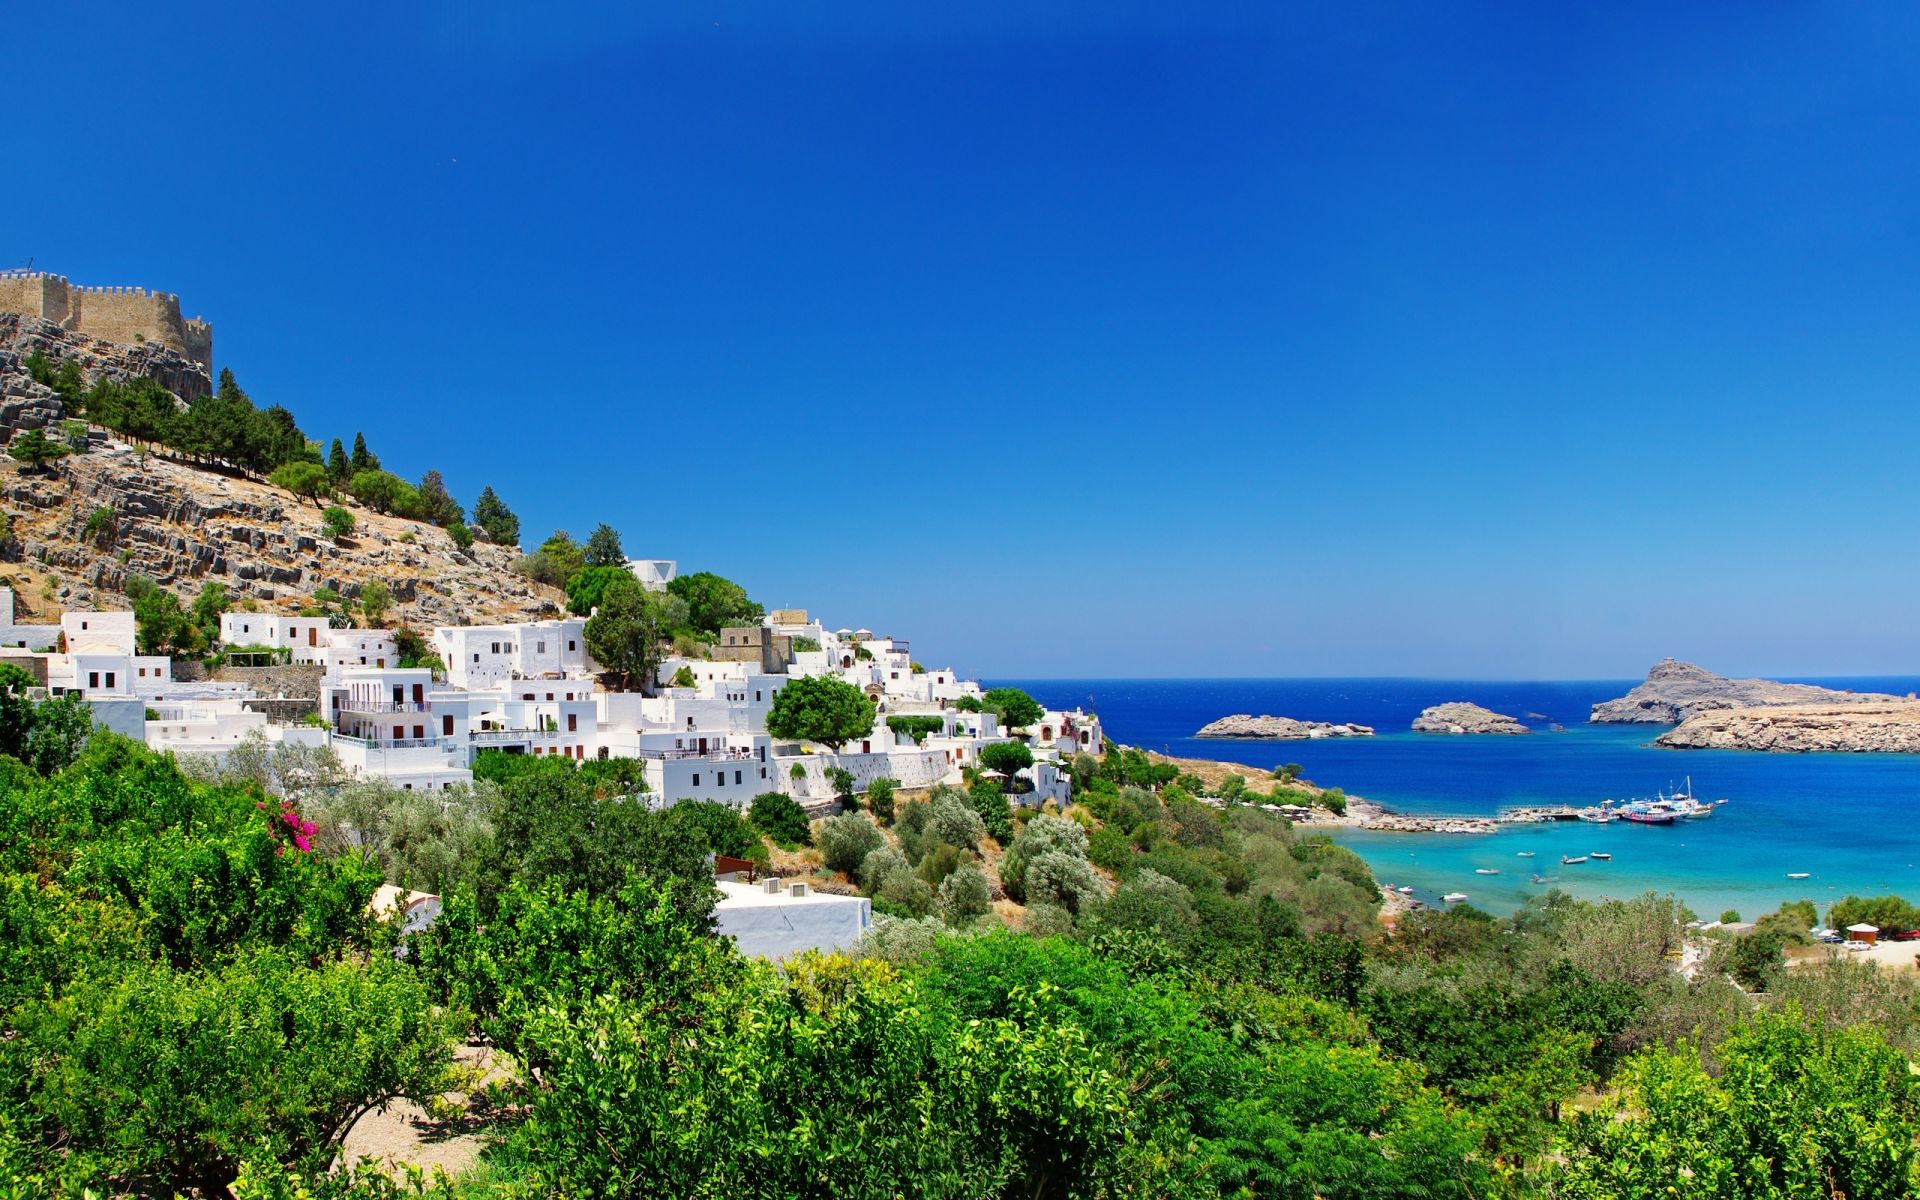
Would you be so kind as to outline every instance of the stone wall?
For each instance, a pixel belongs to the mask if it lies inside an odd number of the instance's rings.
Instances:
[[[211,672],[211,680],[218,682],[246,683],[263,697],[317,701],[324,668],[318,665],[290,665],[254,667],[222,666]]]
[[[177,295],[132,287],[81,287],[72,285],[63,277],[31,272],[0,273],[0,311],[46,320],[67,329],[121,345],[155,345],[167,348],[212,371],[212,327],[202,319],[187,320],[182,316]]]

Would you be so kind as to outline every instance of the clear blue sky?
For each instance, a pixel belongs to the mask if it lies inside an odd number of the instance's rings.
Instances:
[[[323,438],[363,429],[388,466],[411,477],[437,466],[464,502],[490,482],[522,516],[528,538],[611,522],[631,551],[737,577],[762,601],[914,638],[918,656],[984,675],[1298,675],[1631,676],[1665,653],[1740,673],[1917,673],[1920,326],[1920,12],[1898,5],[1295,6],[1296,12],[1105,3],[1083,7],[991,3],[909,20],[902,5],[611,4],[524,17],[520,4],[268,6],[29,5],[9,14],[9,186],[0,190],[0,265],[33,259],[79,282],[160,286],[215,323],[217,357],[261,403],[283,402]]]

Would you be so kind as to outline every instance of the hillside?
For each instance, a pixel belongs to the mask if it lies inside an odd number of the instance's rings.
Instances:
[[[65,609],[124,607],[121,591],[128,574],[142,574],[189,598],[208,581],[224,582],[236,604],[252,599],[265,611],[295,612],[319,587],[331,587],[350,598],[373,579],[387,583],[395,602],[389,621],[419,626],[525,619],[564,606],[564,594],[510,573],[518,549],[477,542],[462,553],[444,530],[424,522],[382,515],[343,499],[358,523],[354,533],[335,541],[321,531],[321,508],[272,485],[179,464],[159,452],[143,453],[117,442],[60,460],[45,472],[29,472],[10,460],[0,460],[0,504],[11,524],[0,580],[12,579],[25,621],[49,622]],[[89,538],[88,521],[101,507],[113,510],[110,528]]]

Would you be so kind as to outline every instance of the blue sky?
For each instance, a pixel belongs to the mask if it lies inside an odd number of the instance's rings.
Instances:
[[[218,363],[324,438],[363,429],[388,466],[411,477],[436,466],[465,502],[491,482],[531,536],[611,522],[630,549],[739,578],[758,599],[913,638],[919,657],[998,676],[1409,674],[1494,677],[1622,677],[1669,653],[1730,672],[1920,672],[1914,544],[1920,387],[1918,13],[1891,5],[1297,6],[972,5],[907,17],[900,6],[561,6],[431,5],[264,6],[32,6],[10,15],[11,186],[0,191],[0,266],[33,259],[79,282],[160,286],[214,322]]]

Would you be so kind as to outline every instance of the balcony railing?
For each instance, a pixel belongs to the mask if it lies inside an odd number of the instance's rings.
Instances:
[[[753,748],[711,748],[704,751],[694,748],[666,750],[641,749],[636,752],[637,757],[650,759],[667,760],[695,759],[725,761],[755,761]]]
[[[357,700],[350,697],[344,697],[339,708],[344,711],[373,714],[422,713],[429,711],[429,705],[423,702]]]
[[[451,748],[454,739],[438,737],[406,738],[367,738],[339,733],[334,733],[334,741],[372,749],[399,749],[445,747]]]
[[[558,740],[564,736],[560,730],[526,728],[528,729],[517,729],[473,730],[470,735],[475,743],[503,743],[538,740]]]

